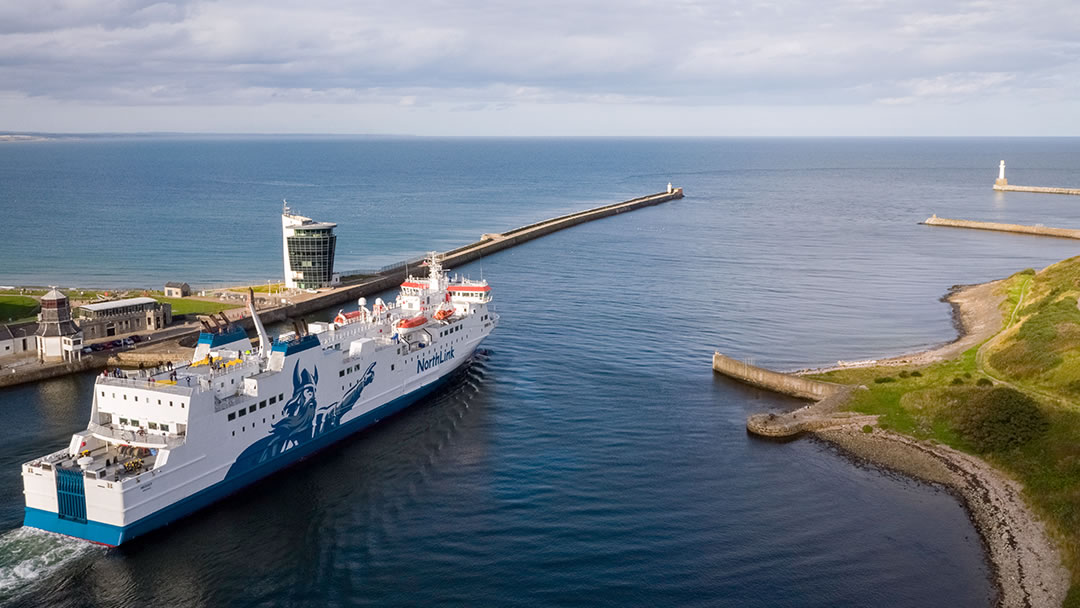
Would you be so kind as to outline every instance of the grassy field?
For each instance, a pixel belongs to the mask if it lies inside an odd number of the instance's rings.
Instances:
[[[242,305],[235,303],[227,303],[211,302],[187,298],[170,298],[154,296],[160,302],[172,304],[172,314],[176,315],[187,314],[206,314],[217,313],[226,310],[241,307]]]
[[[272,291],[279,293],[284,289],[284,283],[272,283],[269,285],[265,284],[257,285],[252,285],[251,288],[255,293],[268,293]],[[236,287],[229,290],[235,292],[246,293],[249,287]]]
[[[858,412],[878,415],[882,427],[922,439],[933,440],[983,458],[1022,482],[1027,503],[1048,523],[1052,535],[1059,544],[1073,580],[1065,606],[1080,607],[1080,401],[1080,309],[1076,308],[1080,289],[1080,256],[1060,262],[1037,273],[1030,270],[1015,274],[1003,285],[1005,326],[999,335],[951,360],[920,368],[883,367],[842,370],[814,376],[819,379],[866,386],[869,390],[857,392],[849,408]],[[992,397],[1010,396],[1013,404],[991,411]],[[984,420],[984,426],[973,430],[972,419]],[[1019,400],[1029,404],[1014,407]]]
[[[23,320],[31,320],[35,318],[39,307],[38,301],[34,298],[18,295],[0,295],[0,323],[5,323]]]

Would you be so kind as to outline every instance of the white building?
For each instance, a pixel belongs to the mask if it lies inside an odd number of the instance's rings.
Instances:
[[[72,319],[68,297],[55,289],[53,289],[40,299],[39,325],[36,335],[38,359],[44,361],[73,361],[81,358],[83,333]]]
[[[36,348],[36,341],[35,334],[36,324],[30,323],[22,323],[10,325],[0,325],[0,358],[16,356],[28,352],[33,352]]]

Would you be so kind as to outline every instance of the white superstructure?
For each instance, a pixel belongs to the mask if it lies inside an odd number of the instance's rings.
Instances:
[[[66,448],[22,465],[26,504],[24,524],[109,545],[118,545],[182,517],[313,452],[402,409],[434,390],[471,356],[479,343],[494,329],[498,318],[491,308],[491,288],[485,281],[449,280],[433,253],[428,260],[430,276],[407,278],[395,303],[377,301],[369,309],[361,298],[359,311],[338,314],[332,322],[310,324],[305,334],[285,333],[271,343],[260,324],[256,324],[263,348],[256,351],[242,329],[201,335],[192,361],[137,375],[102,375],[95,384],[91,419],[87,429],[74,434]]]

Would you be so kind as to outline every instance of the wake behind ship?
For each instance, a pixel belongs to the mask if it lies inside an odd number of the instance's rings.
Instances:
[[[395,302],[388,305],[378,298],[369,310],[362,299],[359,311],[338,314],[332,323],[311,323],[307,332],[283,334],[271,343],[249,300],[249,308],[261,341],[256,352],[242,328],[200,335],[192,360],[169,370],[124,377],[102,376],[95,383],[91,418],[87,429],[73,434],[68,447],[23,465],[26,525],[115,547],[176,520],[404,408],[432,392],[471,357],[480,342],[493,330],[499,317],[490,309],[491,288],[485,281],[449,280],[434,253],[428,257],[429,277],[407,277]]]

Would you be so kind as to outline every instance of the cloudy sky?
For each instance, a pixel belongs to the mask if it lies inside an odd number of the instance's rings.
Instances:
[[[547,0],[541,3],[486,0],[310,0],[306,1],[0,0],[0,130],[61,132],[156,131],[252,133],[384,133],[446,135],[1080,135],[1080,3],[1075,0],[984,1],[908,0],[743,1],[739,0]]]

